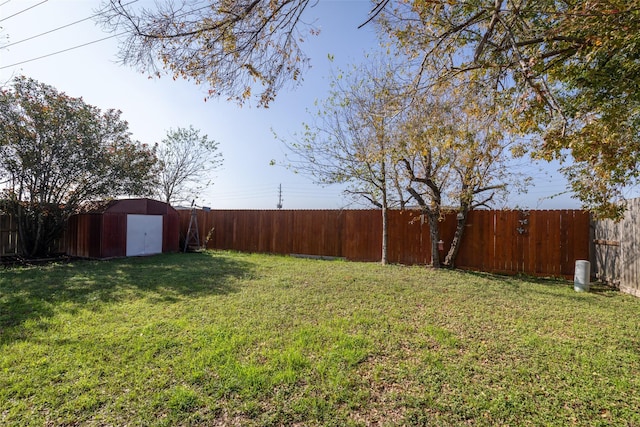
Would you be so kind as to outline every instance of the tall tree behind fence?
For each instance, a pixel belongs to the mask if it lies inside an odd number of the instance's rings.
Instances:
[[[377,210],[267,210],[214,210],[206,212],[198,209],[197,216],[200,236],[207,241],[206,248],[282,254],[299,254],[340,257],[356,261],[379,261],[381,257],[381,212]],[[589,242],[590,218],[588,212],[573,210],[536,211],[510,211],[478,210],[469,214],[461,249],[456,262],[456,267],[497,273],[573,277],[576,259],[589,260]],[[389,214],[388,262],[404,264],[427,264],[430,259],[431,242],[427,223],[417,210],[391,210]],[[446,215],[441,225],[441,233],[444,247],[440,254],[442,259],[448,250],[455,231],[456,217],[454,213]],[[186,235],[191,214],[187,210],[180,211],[182,235]]]
[[[622,221],[617,223],[611,220],[600,220],[594,221],[594,268],[596,276],[603,281],[618,286],[621,291],[640,297],[640,199],[627,200],[627,211]]]
[[[0,257],[8,257],[21,255],[20,251],[18,226],[17,222],[13,216],[8,214],[0,214]],[[64,233],[52,242],[50,252],[60,254],[65,253],[66,249],[66,238]]]

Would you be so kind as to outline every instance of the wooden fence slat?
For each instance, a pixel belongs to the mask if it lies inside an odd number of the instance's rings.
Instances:
[[[538,273],[545,271],[552,275],[559,274],[563,263],[563,259],[567,253],[567,243],[564,239],[566,235],[567,220],[565,211],[558,211],[556,215],[551,211],[532,212],[532,220],[534,224],[531,234],[535,241],[535,272]],[[546,257],[543,252],[547,252]]]
[[[562,224],[561,225],[561,243],[564,249],[561,253],[561,257],[559,265],[560,271],[557,273],[568,275],[574,272],[576,259],[575,254],[574,229],[573,225],[576,225],[576,219],[574,213],[566,210],[561,217]]]
[[[471,211],[468,216],[460,248],[456,262],[457,267],[465,268],[471,268],[474,263],[474,254],[479,250],[479,246],[483,243],[478,239],[478,232],[481,227],[478,212],[476,211]],[[428,225],[425,230],[428,234]]]
[[[493,256],[491,260],[490,268],[497,272],[505,272],[509,271],[509,267],[511,255],[511,246],[508,244],[510,240],[507,236],[509,236],[511,230],[509,228],[509,212],[503,211],[505,212],[496,211],[494,214],[494,229],[491,244],[493,248]]]
[[[495,256],[494,243],[493,245],[494,237],[494,233],[495,225],[493,220],[494,216],[492,211],[481,211],[484,217],[482,238],[485,243],[481,247],[482,250],[479,255],[480,259],[478,261],[478,270],[485,271],[491,271],[491,259]]]

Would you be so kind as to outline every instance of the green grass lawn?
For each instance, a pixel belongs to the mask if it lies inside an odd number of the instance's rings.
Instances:
[[[0,425],[8,425],[434,425],[611,425],[640,426],[640,299],[597,287],[591,293],[575,293],[571,282],[503,277],[458,271],[436,271],[421,267],[391,266],[221,252],[207,252],[0,270]]]

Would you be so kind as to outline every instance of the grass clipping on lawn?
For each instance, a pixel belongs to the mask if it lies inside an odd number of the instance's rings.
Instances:
[[[206,252],[0,270],[0,424],[5,425],[413,425],[640,425],[640,299],[604,289],[588,293],[575,293],[571,282],[516,278],[424,268],[219,252]]]

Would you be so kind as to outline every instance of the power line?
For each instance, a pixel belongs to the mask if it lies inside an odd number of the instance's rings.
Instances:
[[[0,49],[4,49],[24,42],[32,40],[37,38],[69,27],[80,23],[94,18],[102,15],[106,12],[104,10],[90,16],[70,23],[35,35],[15,42],[10,43],[4,46],[0,47]],[[123,5],[123,6],[127,6],[133,4],[139,0],[132,0],[132,1]]]
[[[1,70],[13,67],[42,59],[73,50],[126,34],[126,31],[120,33],[82,44],[58,51],[48,54],[26,60],[0,67]],[[73,25],[104,13],[104,11],[89,17],[81,20],[41,34],[11,44],[6,47],[20,43],[63,28]],[[43,0],[43,1],[3,19],[0,22],[22,13],[48,1],[49,0]],[[203,6],[203,7],[195,9],[178,16],[185,16],[191,13],[210,7],[211,6]],[[132,0],[132,1],[121,6],[127,6],[138,1],[139,0]]]
[[[103,41],[126,34],[123,32],[89,42],[55,52],[37,57],[12,64],[0,67],[0,70],[13,67],[45,58],[73,50]]]
[[[23,13],[38,6],[47,2],[49,0],[43,0],[43,1],[13,14],[7,17],[0,19],[0,22],[2,22],[13,17]],[[2,4],[6,4],[6,1],[5,3]]]
[[[1,7],[10,2],[12,0],[7,0],[1,4],[0,3],[0,7]]]
[[[209,192],[214,193],[220,197],[269,197],[278,196],[279,192],[279,186],[272,187],[268,188],[262,187],[247,188],[245,189],[232,186],[223,188],[217,185],[208,189]],[[317,188],[297,189],[287,186],[287,194],[298,197],[302,197],[311,196],[315,197],[330,196],[336,195],[341,193],[341,189],[337,188],[329,189]],[[282,190],[284,194],[284,185]]]
[[[42,33],[8,44],[4,46],[0,47],[0,49],[5,49],[30,40],[43,36],[68,27],[85,21],[97,16],[95,15],[92,16],[88,17],[71,23],[51,30]]]

